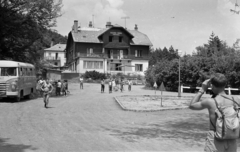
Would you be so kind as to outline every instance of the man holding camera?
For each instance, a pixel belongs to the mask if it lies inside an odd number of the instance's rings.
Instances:
[[[216,105],[217,101],[218,105],[225,106],[233,106],[235,102],[231,101],[232,97],[228,95],[227,96],[224,90],[227,83],[227,79],[226,78],[223,74],[217,73],[216,72],[211,79],[206,80],[202,83],[202,87],[199,91],[191,101],[189,108],[193,110],[197,110],[208,109],[209,113],[210,125],[210,129],[207,136],[204,151],[207,152],[236,152],[237,150],[237,140],[235,139],[228,139],[222,140],[216,139],[215,135],[216,127],[216,109],[218,109]],[[214,94],[212,98],[205,99],[201,101],[199,101],[202,96],[204,93],[211,86],[213,94]],[[239,105],[240,103],[240,102],[239,98],[234,97],[234,99]]]

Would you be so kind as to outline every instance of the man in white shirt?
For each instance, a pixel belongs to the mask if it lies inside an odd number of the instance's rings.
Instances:
[[[80,89],[83,89],[83,77],[81,77],[79,78],[80,82]]]

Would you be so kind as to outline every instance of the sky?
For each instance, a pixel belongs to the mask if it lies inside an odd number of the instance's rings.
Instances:
[[[212,31],[222,40],[225,41],[230,47],[238,39],[240,39],[240,14],[235,14],[229,10],[231,9],[235,9],[235,1],[240,5],[240,0],[62,0],[63,5],[62,10],[63,15],[57,19],[57,26],[53,28],[55,29],[64,36],[68,34],[72,28],[74,20],[78,20],[79,25],[82,27],[88,27],[89,21],[94,21],[94,27],[104,28],[107,22],[109,21],[113,24],[117,24],[125,27],[125,20],[121,17],[130,17],[126,21],[126,25],[127,29],[134,29],[135,24],[137,24],[139,31],[147,35],[153,44],[153,48],[162,48],[167,47],[168,49],[171,45],[176,49],[181,50],[187,54],[191,54],[197,46],[200,46],[207,43]],[[240,11],[240,7],[236,7],[236,11]]]

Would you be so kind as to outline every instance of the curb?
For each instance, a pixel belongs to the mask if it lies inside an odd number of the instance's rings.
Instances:
[[[160,109],[150,110],[141,110],[131,109],[127,108],[123,105],[122,104],[117,98],[118,97],[114,97],[114,98],[121,108],[126,111],[141,112],[153,112],[162,111],[171,110],[175,110],[188,109],[188,106],[176,107],[172,107]]]

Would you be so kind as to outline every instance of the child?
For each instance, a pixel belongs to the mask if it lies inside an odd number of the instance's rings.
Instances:
[[[132,82],[129,78],[128,83],[128,91],[131,91]]]
[[[102,79],[101,84],[101,93],[104,93],[105,86],[105,82],[104,79]]]
[[[64,80],[62,87],[63,94],[66,96],[67,96],[68,86],[67,80]]]
[[[112,80],[110,78],[109,83],[109,93],[112,93]]]

